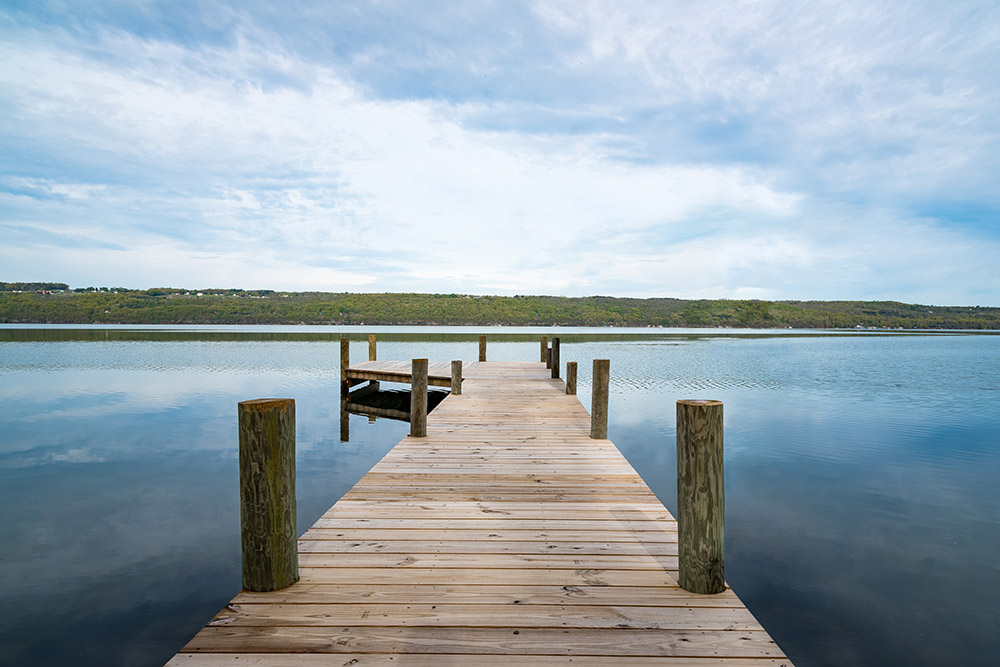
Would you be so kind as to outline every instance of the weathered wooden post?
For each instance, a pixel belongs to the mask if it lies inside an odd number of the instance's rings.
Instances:
[[[560,376],[560,338],[555,336],[552,340],[551,369],[551,377],[557,380]]]
[[[368,337],[369,357],[369,361],[377,361],[376,344],[376,334],[369,334]]]
[[[592,381],[591,438],[598,439],[606,439],[607,435],[610,365],[610,359],[593,359]]]
[[[551,369],[551,364],[552,352],[551,347],[547,347],[546,352],[546,356],[545,361],[547,369]]]
[[[455,395],[462,395],[462,361],[458,360],[453,360],[451,363],[451,393]]]
[[[295,476],[295,407],[293,399],[258,399],[238,403],[239,459],[242,568],[243,588],[250,591],[272,591],[282,589],[298,581]]]
[[[540,362],[546,363],[548,368],[548,336],[540,336]]]
[[[566,363],[566,393],[570,395],[576,395],[577,371],[577,362],[573,361]]]
[[[349,351],[350,340],[347,335],[342,335],[340,339],[340,353],[341,385],[341,392],[342,396],[347,396],[350,390],[350,383],[347,372],[350,365],[350,349]]]
[[[486,335],[479,335],[479,362],[486,362]]]
[[[723,403],[715,400],[678,400],[676,409],[678,521],[679,553],[679,583],[682,588],[695,593],[708,594],[720,593],[725,590],[724,567],[724,494],[723,461]]]
[[[428,359],[412,359],[411,364],[411,371],[412,379],[411,384],[410,437],[426,437],[426,428],[428,401]]]

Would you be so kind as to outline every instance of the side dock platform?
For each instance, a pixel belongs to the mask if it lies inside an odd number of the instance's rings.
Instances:
[[[479,362],[464,365],[462,395],[449,395],[427,418],[427,438],[405,437],[298,540],[300,581],[285,589],[266,593],[241,592],[167,664],[171,666],[249,666],[518,665],[643,666],[647,665],[752,666],[792,665],[731,589],[714,595],[691,594],[677,584],[678,546],[676,522],[611,441],[590,438],[591,416],[542,363]]]

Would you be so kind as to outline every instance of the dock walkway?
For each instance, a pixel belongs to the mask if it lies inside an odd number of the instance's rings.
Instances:
[[[299,540],[300,582],[274,593],[240,593],[167,664],[173,666],[439,665],[649,665],[756,666],[792,664],[731,590],[708,596],[690,593],[677,586],[677,533],[675,521],[610,440],[591,440],[589,413],[541,363],[467,363],[462,396],[450,395],[428,417],[428,437],[403,439]]]

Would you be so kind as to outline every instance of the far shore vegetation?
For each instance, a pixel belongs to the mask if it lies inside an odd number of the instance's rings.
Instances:
[[[529,296],[483,296],[456,294],[287,292],[267,290],[158,288],[139,290],[117,287],[71,288],[65,283],[25,282],[0,283],[0,323],[149,324],[263,324],[548,326],[657,327],[963,329],[1000,330],[1000,307],[919,305],[890,301],[768,301],[762,300],[649,298]]]

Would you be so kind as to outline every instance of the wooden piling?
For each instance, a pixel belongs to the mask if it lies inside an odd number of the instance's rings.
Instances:
[[[486,335],[479,335],[479,362],[486,362]]]
[[[551,371],[551,377],[557,380],[560,376],[560,338],[555,336],[552,340]]]
[[[566,363],[566,393],[570,395],[574,395],[578,392],[576,391],[577,377],[577,362],[573,361]]]
[[[341,382],[341,392],[342,396],[346,396],[350,390],[350,382],[348,378],[348,370],[350,366],[350,352],[349,348],[350,340],[347,335],[342,335],[340,339],[340,360]]]
[[[295,480],[295,407],[293,399],[257,399],[238,403],[239,459],[241,524],[242,574],[243,588],[250,591],[274,591],[288,587],[299,580],[297,542]]]
[[[546,363],[548,368],[547,358],[548,350],[548,336],[540,336],[540,362]]]
[[[428,359],[412,359],[411,366],[412,382],[411,382],[410,437],[426,437],[427,412],[428,404]]]
[[[368,337],[369,357],[369,361],[377,361],[376,342],[376,334],[369,334]]]
[[[547,369],[551,369],[551,362],[552,352],[551,347],[547,347],[546,352],[546,356],[545,361]]]
[[[454,395],[462,395],[462,367],[463,365],[461,360],[453,360],[451,363],[451,393]]]
[[[676,407],[678,521],[679,583],[682,588],[695,593],[708,594],[720,593],[725,590],[724,561],[723,404],[719,401],[705,400],[678,400]]]
[[[592,385],[591,439],[607,439],[607,434],[610,366],[610,359],[593,359]]]

